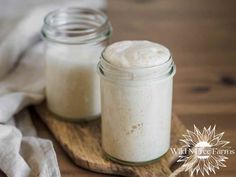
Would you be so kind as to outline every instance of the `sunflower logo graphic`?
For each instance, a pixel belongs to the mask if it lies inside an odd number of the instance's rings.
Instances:
[[[216,126],[208,128],[204,127],[202,133],[194,124],[194,131],[187,130],[187,134],[183,135],[184,138],[180,140],[184,144],[181,149],[185,149],[181,155],[180,154],[177,162],[181,162],[184,164],[180,168],[175,171],[170,177],[174,176],[182,171],[190,172],[190,176],[196,175],[200,173],[204,176],[206,174],[210,174],[211,172],[215,173],[216,169],[220,169],[220,167],[226,167],[225,163],[228,158],[227,155],[229,155],[230,147],[228,147],[229,141],[222,140],[224,132],[217,134],[215,133]]]

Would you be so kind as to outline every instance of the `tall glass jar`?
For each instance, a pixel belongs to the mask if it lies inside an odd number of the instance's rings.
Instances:
[[[125,164],[143,164],[157,159],[168,151],[170,144],[171,118],[172,106],[172,96],[173,78],[176,69],[171,55],[167,52],[168,55],[163,63],[150,67],[133,67],[127,68],[116,65],[126,57],[131,60],[123,62],[124,66],[135,61],[132,57],[136,57],[139,53],[141,57],[136,62],[141,62],[142,58],[145,62],[146,57],[153,57],[150,53],[144,53],[150,49],[141,46],[136,52],[134,48],[126,49],[125,43],[131,43],[129,42],[120,43],[120,45],[113,44],[104,50],[98,65],[98,73],[100,74],[101,84],[102,118],[102,146],[105,153],[110,159]],[[115,63],[110,62],[109,57],[115,57],[114,53],[107,51],[109,47],[120,54],[115,58],[117,59]],[[121,50],[126,50],[130,52],[123,55]],[[109,53],[110,56],[104,55],[104,53]],[[120,48],[115,48],[115,45],[120,46]],[[144,44],[149,43],[145,41]]]
[[[95,10],[82,8],[73,7],[69,8],[56,10],[47,15],[44,20],[44,25],[41,32],[46,45],[45,46],[46,70],[46,92],[47,104],[50,111],[67,120],[71,120],[76,121],[84,119],[87,120],[99,117],[100,113],[100,88],[99,77],[96,72],[96,66],[102,51],[108,43],[108,39],[111,34],[111,26],[106,15],[102,12]]]

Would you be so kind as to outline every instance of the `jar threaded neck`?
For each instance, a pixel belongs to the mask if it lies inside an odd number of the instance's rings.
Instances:
[[[165,63],[158,65],[150,67],[136,68],[123,68],[112,64],[108,62],[105,58],[103,54],[105,50],[104,50],[101,56],[100,62],[98,64],[97,68],[98,74],[104,78],[109,80],[132,81],[139,81],[154,80],[158,81],[171,77],[173,77],[176,71],[176,68],[173,60],[171,55],[169,58]]]
[[[41,31],[42,36],[46,39],[54,42],[70,44],[81,44],[93,42],[99,42],[104,40],[110,37],[112,29],[109,21],[106,15],[102,12],[97,10],[84,8],[74,7],[68,7],[70,8],[60,9],[50,12],[45,18],[43,27]]]

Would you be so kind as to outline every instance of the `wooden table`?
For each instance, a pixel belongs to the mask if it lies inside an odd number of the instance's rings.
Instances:
[[[236,148],[236,9],[236,0],[230,0],[225,1],[219,0],[177,0],[173,1],[167,0],[110,0],[109,3],[108,14],[113,26],[114,31],[111,42],[122,40],[144,39],[159,42],[170,48],[177,66],[177,73],[175,77],[174,90],[174,109],[188,129],[193,129],[193,123],[200,128],[211,125],[216,125],[218,133],[225,131],[224,139],[231,141],[231,146]],[[44,124],[35,116],[34,122],[41,137],[51,139],[54,143],[61,171],[62,177],[91,177],[108,176],[87,171],[76,166],[73,163],[63,151],[59,145],[52,136]],[[217,171],[217,175],[209,175],[217,177],[231,177],[235,176],[236,170],[236,155],[230,156],[227,162],[227,167]]]
[[[218,133],[225,131],[224,139],[231,141],[231,146],[236,148],[236,9],[235,11],[236,4],[234,0],[228,0],[223,2],[222,0],[206,0],[202,1],[196,0],[177,0],[173,1],[165,0],[131,0],[127,1],[123,0],[109,0],[108,14],[113,26],[114,31],[111,42],[122,40],[138,40],[145,39],[162,43],[170,48],[177,66],[177,73],[175,77],[174,90],[174,109],[188,129],[193,129],[193,123],[200,128],[211,125],[216,125]],[[76,167],[65,154],[53,138],[41,121],[35,120],[40,136],[52,139],[55,146],[61,171],[62,177],[73,177],[78,176],[83,177],[108,176],[106,175],[99,175]],[[227,167],[217,171],[216,175],[209,175],[217,177],[231,177],[235,176],[236,170],[236,154],[227,160]]]

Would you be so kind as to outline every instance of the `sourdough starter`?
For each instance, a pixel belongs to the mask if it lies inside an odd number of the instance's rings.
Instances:
[[[76,120],[92,118],[100,116],[100,85],[99,78],[96,72],[96,66],[104,46],[96,45],[85,45],[81,46],[73,45],[69,46],[61,44],[57,45],[48,46],[46,57],[47,64],[46,65],[46,82],[47,87],[46,89],[48,106],[51,111],[60,116],[72,120]]]
[[[109,73],[100,73],[101,77],[102,118],[102,145],[106,154],[112,158],[120,162],[142,163],[156,159],[163,155],[168,149],[170,145],[171,116],[172,104],[172,83],[174,70],[169,76],[161,79],[143,79],[135,78],[124,81],[113,76],[113,78],[109,78]],[[103,54],[103,59],[118,71],[132,71],[134,77],[136,69],[142,69],[160,66],[170,60],[171,55],[167,48],[159,44],[147,41],[121,41],[113,44],[106,48]]]

